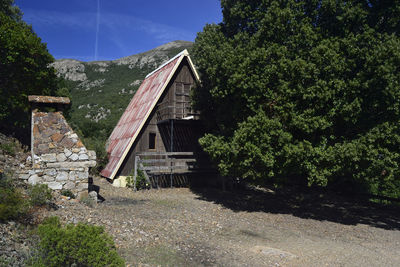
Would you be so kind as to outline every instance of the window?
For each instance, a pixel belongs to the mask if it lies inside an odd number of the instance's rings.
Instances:
[[[149,133],[149,141],[148,145],[149,144],[148,148],[153,150],[156,149],[156,133]]]

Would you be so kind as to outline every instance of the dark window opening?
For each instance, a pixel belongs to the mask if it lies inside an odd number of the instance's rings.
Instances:
[[[152,149],[156,149],[156,134],[154,133],[149,133],[149,147],[147,148]]]

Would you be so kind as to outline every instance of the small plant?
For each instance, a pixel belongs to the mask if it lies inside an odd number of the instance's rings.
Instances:
[[[75,199],[75,196],[73,192],[67,189],[63,189],[62,191],[61,189],[61,195],[68,197],[72,198],[70,199]]]
[[[95,206],[96,202],[95,200],[91,198],[88,194],[82,194],[80,198],[80,202],[84,204],[89,207],[93,208]]]
[[[28,264],[32,266],[91,266],[95,267],[100,266],[125,266],[124,260],[118,255],[113,241],[109,235],[105,232],[103,227],[79,223],[78,225],[69,224],[64,227],[61,224],[58,217],[50,217],[37,227],[37,233],[39,240],[37,251]]]
[[[28,202],[24,198],[21,191],[12,184],[11,180],[6,177],[1,179],[0,180],[0,221],[6,221],[12,219],[17,219],[27,213],[28,207]]]
[[[144,171],[143,171],[139,169],[136,181],[136,187],[138,190],[143,189],[149,189],[149,184],[148,184],[145,176]]]
[[[51,200],[52,196],[52,192],[50,188],[45,184],[36,184],[29,189],[28,192],[30,199],[31,205],[34,206],[42,206],[46,204]]]
[[[0,150],[4,151],[7,155],[8,154],[12,156],[15,156],[16,154],[16,144],[11,142],[7,143],[1,143],[0,146]]]
[[[136,184],[136,189],[138,190],[145,189],[149,189],[150,187],[145,176],[145,174],[142,170],[138,169],[137,171]],[[134,181],[134,175],[133,173],[129,176],[127,176],[126,180],[128,188],[129,187],[133,187]]]

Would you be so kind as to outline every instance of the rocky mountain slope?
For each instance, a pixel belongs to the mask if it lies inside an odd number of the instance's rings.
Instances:
[[[111,61],[101,61],[83,62],[71,59],[64,59],[58,60],[52,64],[60,77],[64,78],[64,86],[69,89],[72,100],[72,104],[69,114],[69,121],[76,130],[81,131],[81,135],[88,138],[105,140],[111,132],[120,117],[134,94],[147,74],[183,50],[192,48],[193,43],[185,41],[175,41],[163,45],[149,51]]]

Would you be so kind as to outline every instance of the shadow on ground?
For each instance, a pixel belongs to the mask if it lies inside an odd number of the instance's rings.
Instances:
[[[226,192],[216,189],[204,188],[191,188],[192,192],[198,195],[198,199],[209,201],[219,204],[234,211],[262,212],[278,214],[291,214],[297,217],[308,219],[323,220],[349,225],[364,224],[385,229],[400,230],[400,206],[387,206],[380,204],[371,203],[367,201],[335,194],[328,191],[317,191],[313,190],[305,191],[301,191],[297,189],[287,189],[279,191],[274,191],[262,189],[250,188],[243,189]]]

